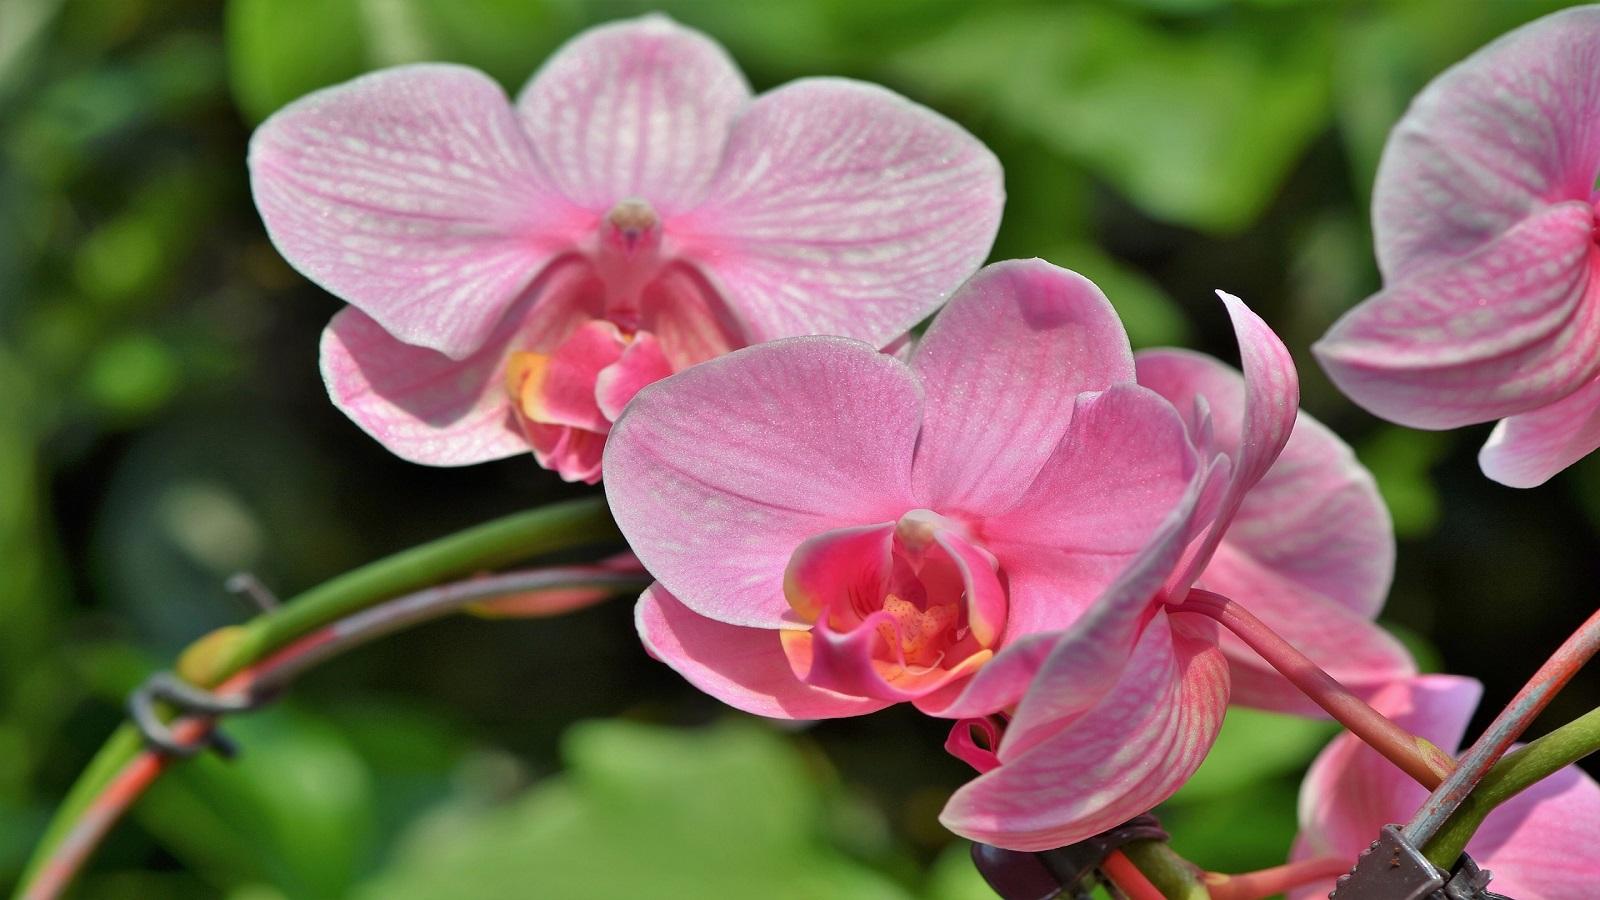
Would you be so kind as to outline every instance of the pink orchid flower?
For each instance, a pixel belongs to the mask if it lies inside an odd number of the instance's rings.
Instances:
[[[604,438],[624,405],[643,385],[739,346],[787,336],[830,332],[883,346],[929,314],[988,254],[1004,199],[999,164],[984,146],[954,123],[883,88],[844,79],[801,79],[756,98],[724,50],[701,34],[656,15],[587,30],[559,50],[528,83],[514,105],[487,75],[456,65],[412,65],[381,71],[305,97],[268,119],[252,138],[249,161],[254,195],[273,242],[294,267],[348,303],[323,333],[322,368],[333,401],[374,438],[405,459],[435,465],[471,464],[532,450],[540,463],[570,480],[598,481]]]
[[[1587,7],[1556,13],[1501,37],[1440,76],[1421,93],[1390,136],[1377,175],[1373,205],[1376,249],[1386,288],[1340,319],[1314,350],[1335,383],[1358,403],[1383,418],[1414,427],[1438,430],[1500,419],[1479,457],[1487,476],[1516,488],[1536,486],[1600,446],[1600,236],[1596,177],[1600,170],[1600,8]]]
[[[904,362],[859,341],[820,337],[791,339],[742,350],[648,387],[619,420],[606,450],[607,491],[617,522],[656,583],[641,597],[636,619],[648,650],[703,690],[742,710],[779,718],[820,718],[865,713],[907,700],[929,714],[955,718],[1014,713],[991,755],[991,770],[955,795],[944,821],[958,833],[1019,850],[1057,846],[1104,829],[1163,800],[1193,772],[1215,736],[1228,695],[1228,667],[1209,619],[1165,614],[1164,599],[1183,596],[1222,542],[1224,529],[1290,437],[1298,391],[1282,344],[1239,301],[1225,297],[1244,347],[1247,373],[1232,461],[1213,445],[1208,416],[1184,393],[1190,420],[1159,392],[1140,385],[1125,333],[1105,297],[1082,277],[1036,260],[988,266],[960,288]],[[1262,553],[1256,568],[1272,570],[1279,558]]]
[[[1490,890],[1525,900],[1582,900],[1595,896],[1595,885],[1600,883],[1600,864],[1592,853],[1600,838],[1600,787],[1577,767],[1568,767],[1492,811],[1465,848],[1493,877]],[[1429,793],[1361,741],[1346,733],[1333,741],[1315,760],[1301,789],[1299,814],[1301,831],[1290,855],[1295,860],[1331,857],[1352,862],[1377,837],[1382,825],[1407,822]],[[1406,729],[1448,750],[1458,747],[1482,692],[1475,679],[1433,674],[1397,683],[1377,695],[1372,705]],[[1325,898],[1334,885],[1331,878],[1325,884],[1304,886],[1290,893],[1291,900]]]

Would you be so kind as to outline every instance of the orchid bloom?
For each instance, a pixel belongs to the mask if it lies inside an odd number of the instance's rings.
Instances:
[[[925,317],[984,260],[996,231],[1003,197],[999,164],[982,144],[950,121],[880,87],[843,79],[801,79],[756,98],[722,47],[699,33],[656,15],[587,30],[549,59],[512,104],[488,76],[460,65],[424,64],[387,69],[305,97],[269,118],[252,138],[249,162],[255,199],[273,242],[294,267],[350,304],[326,327],[321,366],[333,401],[371,436],[407,460],[436,465],[467,465],[527,451],[568,480],[598,481],[604,438],[625,404],[641,386],[736,347],[787,336],[828,332],[883,346]]]
[[[960,288],[904,362],[859,341],[828,337],[797,338],[744,349],[646,388],[618,421],[606,451],[607,493],[617,522],[656,582],[640,599],[636,620],[647,648],[698,687],[740,709],[775,718],[818,718],[860,714],[906,700],[932,715],[960,718],[1013,713],[998,743],[962,754],[991,770],[953,797],[944,822],[963,835],[1015,849],[1051,848],[1094,833],[1156,805],[1193,773],[1214,738],[1228,697],[1228,667],[1209,619],[1164,611],[1206,567],[1248,491],[1272,465],[1294,425],[1297,388],[1287,354],[1268,329],[1235,298],[1225,297],[1245,352],[1247,376],[1234,459],[1216,449],[1204,410],[1185,394],[1189,420],[1163,394],[1141,385],[1125,332],[1106,298],[1084,278],[1038,260],[990,265]],[[1281,561],[1263,553],[1256,567],[1269,570]]]
[[[1492,872],[1492,891],[1527,900],[1581,900],[1593,897],[1600,873],[1593,851],[1600,839],[1600,785],[1572,765],[1492,810],[1465,848],[1479,866]],[[1315,760],[1300,791],[1300,832],[1290,858],[1297,860],[1331,857],[1351,862],[1374,841],[1383,825],[1408,821],[1429,792],[1349,733],[1336,738]],[[1482,692],[1474,679],[1444,675],[1432,675],[1395,683],[1375,697],[1372,705],[1406,729],[1448,750],[1458,747]],[[1304,886],[1289,893],[1292,900],[1326,897],[1334,885],[1331,877],[1325,884]]]
[[[1381,417],[1416,428],[1442,429],[1500,419],[1479,457],[1486,475],[1512,487],[1535,487],[1600,446],[1600,200],[1600,8],[1586,7],[1555,13],[1500,38],[1438,77],[1419,95],[1391,135],[1380,165],[1372,201],[1376,248],[1385,288],[1340,319],[1314,350],[1336,384],[1358,403]]]

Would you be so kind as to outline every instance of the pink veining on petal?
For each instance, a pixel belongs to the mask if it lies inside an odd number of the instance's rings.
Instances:
[[[590,29],[568,42],[537,72],[512,106],[488,76],[456,65],[408,66],[381,72],[308,96],[271,118],[252,139],[250,166],[255,196],[272,238],[291,264],[362,311],[397,346],[372,350],[352,366],[347,349],[379,348],[382,342],[334,343],[324,367],[339,406],[407,459],[453,465],[505,455],[507,432],[490,423],[497,404],[516,409],[518,429],[540,462],[569,480],[596,481],[608,426],[643,384],[762,339],[826,332],[886,344],[933,311],[985,257],[996,230],[1003,193],[998,165],[981,143],[949,121],[878,87],[841,80],[803,81],[756,99],[724,50],[708,37],[658,14]],[[577,322],[551,338],[533,326],[528,298],[578,277],[593,327]],[[435,351],[462,364],[456,379],[449,365],[400,348]],[[420,359],[421,370],[376,371],[405,359]],[[496,380],[507,388],[498,402],[484,392]],[[497,353],[538,353],[507,364]]]

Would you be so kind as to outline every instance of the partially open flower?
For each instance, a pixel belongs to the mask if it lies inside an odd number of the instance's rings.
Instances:
[[[1491,891],[1525,900],[1583,900],[1594,897],[1600,874],[1593,852],[1600,835],[1600,785],[1576,767],[1569,767],[1502,804],[1489,814],[1465,848],[1479,866],[1492,871]],[[1300,790],[1300,831],[1290,858],[1298,860],[1328,857],[1353,861],[1377,836],[1383,825],[1407,822],[1429,792],[1356,737],[1346,733],[1335,739],[1315,760]],[[1453,753],[1459,745],[1481,694],[1481,686],[1473,679],[1446,675],[1431,675],[1396,683],[1374,698],[1373,706],[1409,731]],[[1331,878],[1324,884],[1301,887],[1289,895],[1296,900],[1326,897],[1334,885]]]
[[[305,97],[268,119],[251,139],[250,166],[256,201],[275,245],[296,268],[352,305],[332,320],[322,342],[322,370],[335,403],[390,450],[410,460],[437,465],[469,464],[528,451],[569,480],[598,481],[605,437],[623,406],[644,384],[737,347],[784,336],[827,333],[886,345],[934,310],[987,256],[1004,198],[999,165],[983,145],[955,124],[880,87],[842,79],[802,79],[756,98],[720,46],[660,15],[591,29],[566,44],[531,79],[514,106],[487,75],[461,66],[426,64],[384,70]]]
[[[1507,485],[1531,488],[1600,447],[1600,192],[1595,189],[1600,169],[1600,9],[1592,6],[1555,13],[1502,37],[1444,73],[1420,93],[1391,135],[1381,162],[1373,197],[1374,232],[1385,288],[1339,320],[1314,350],[1335,383],[1361,405],[1388,420],[1434,430],[1500,420],[1479,458],[1486,475]]]

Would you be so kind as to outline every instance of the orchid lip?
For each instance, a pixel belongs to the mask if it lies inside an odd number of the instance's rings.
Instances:
[[[798,676],[812,684],[862,696],[918,696],[971,673],[991,659],[1004,629],[1007,601],[997,561],[986,550],[970,542],[958,524],[930,510],[914,509],[893,522],[837,529],[812,537],[795,550],[785,574],[784,594],[797,618],[812,625],[808,631],[784,631],[784,647]]]

